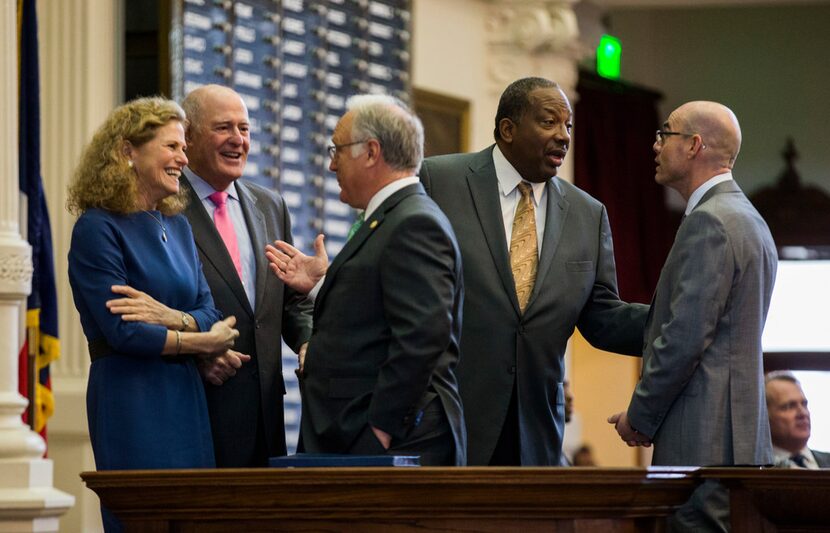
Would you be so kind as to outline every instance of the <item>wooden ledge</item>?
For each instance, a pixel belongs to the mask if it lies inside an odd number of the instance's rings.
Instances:
[[[588,520],[608,531],[640,531],[639,523],[651,532],[654,520],[661,520],[689,497],[698,483],[693,469],[559,468],[342,468],[171,470],[85,472],[80,476],[105,504],[134,531],[220,531],[231,522],[267,529],[279,523],[280,527],[327,528],[336,525],[335,530],[362,530],[383,524],[386,530],[437,530],[477,524],[478,531],[497,531],[520,526],[541,529]],[[624,523],[623,529],[609,526]]]

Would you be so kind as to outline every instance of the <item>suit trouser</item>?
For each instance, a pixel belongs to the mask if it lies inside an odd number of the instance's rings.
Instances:
[[[695,490],[689,500],[685,503],[672,515],[667,520],[667,530],[671,533],[686,533],[713,532],[726,533],[731,531],[729,499],[729,490],[716,480],[707,480]]]
[[[389,449],[385,449],[375,436],[370,426],[366,426],[349,450],[349,454],[404,455],[419,455],[421,466],[455,466],[455,444],[452,430],[439,397],[435,397],[422,411],[420,422],[400,441],[393,440]]]

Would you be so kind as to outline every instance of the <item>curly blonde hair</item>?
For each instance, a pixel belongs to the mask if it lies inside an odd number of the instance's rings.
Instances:
[[[185,124],[186,114],[177,103],[165,98],[156,96],[135,99],[114,109],[104,123],[96,132],[89,143],[84,149],[68,190],[67,208],[70,213],[78,215],[91,208],[98,208],[121,214],[128,214],[142,210],[138,206],[138,190],[135,171],[128,165],[129,160],[123,151],[125,141],[129,141],[134,147],[139,147],[154,138],[158,129],[172,121],[178,121]],[[158,209],[167,216],[179,214],[186,207],[186,193],[181,188],[178,193],[163,199],[158,205]]]

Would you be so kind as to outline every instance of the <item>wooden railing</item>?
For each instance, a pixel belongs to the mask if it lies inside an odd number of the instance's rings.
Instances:
[[[733,532],[786,530],[786,524],[830,528],[830,472],[819,472],[755,469],[650,468],[646,469],[572,468],[423,468],[362,468],[174,470],[84,472],[84,481],[124,523],[127,531],[141,532],[310,531],[347,531],[374,532],[401,531],[530,532],[542,531],[619,533],[623,532],[662,532],[665,517],[682,504],[705,478],[722,479],[732,490]],[[807,512],[782,510],[789,499],[813,507]]]

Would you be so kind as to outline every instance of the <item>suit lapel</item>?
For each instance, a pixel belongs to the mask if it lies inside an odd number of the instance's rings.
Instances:
[[[360,228],[344,246],[332,262],[327,271],[324,282],[315,300],[315,311],[320,308],[339,269],[348,259],[355,255],[362,246],[382,224],[388,212],[392,210],[398,203],[406,197],[415,194],[425,194],[423,186],[419,183],[407,186],[397,191],[383,202],[360,227]]]
[[[183,175],[180,179],[181,184],[186,187],[188,196],[188,205],[185,211],[187,216],[191,223],[195,243],[207,261],[231,289],[242,307],[253,317],[253,312],[248,299],[226,247],[208,214],[187,178]]]
[[[267,282],[270,277],[264,251],[257,248],[268,242],[265,223],[262,210],[257,208],[257,199],[240,180],[236,180],[236,186],[251,241],[255,261],[256,277],[255,287],[256,295],[256,302],[264,301]]]
[[[498,186],[498,181],[492,158],[492,147],[479,153],[470,166],[466,178],[478,219],[485,237],[492,258],[504,288],[517,314],[521,314],[510,264],[508,245],[506,239],[500,201],[501,192]]]
[[[547,205],[545,226],[540,257],[535,284],[525,312],[529,310],[542,287],[549,272],[562,235],[569,209],[569,203],[564,197],[560,188],[557,183],[556,178],[552,178],[546,185],[547,197]]]

